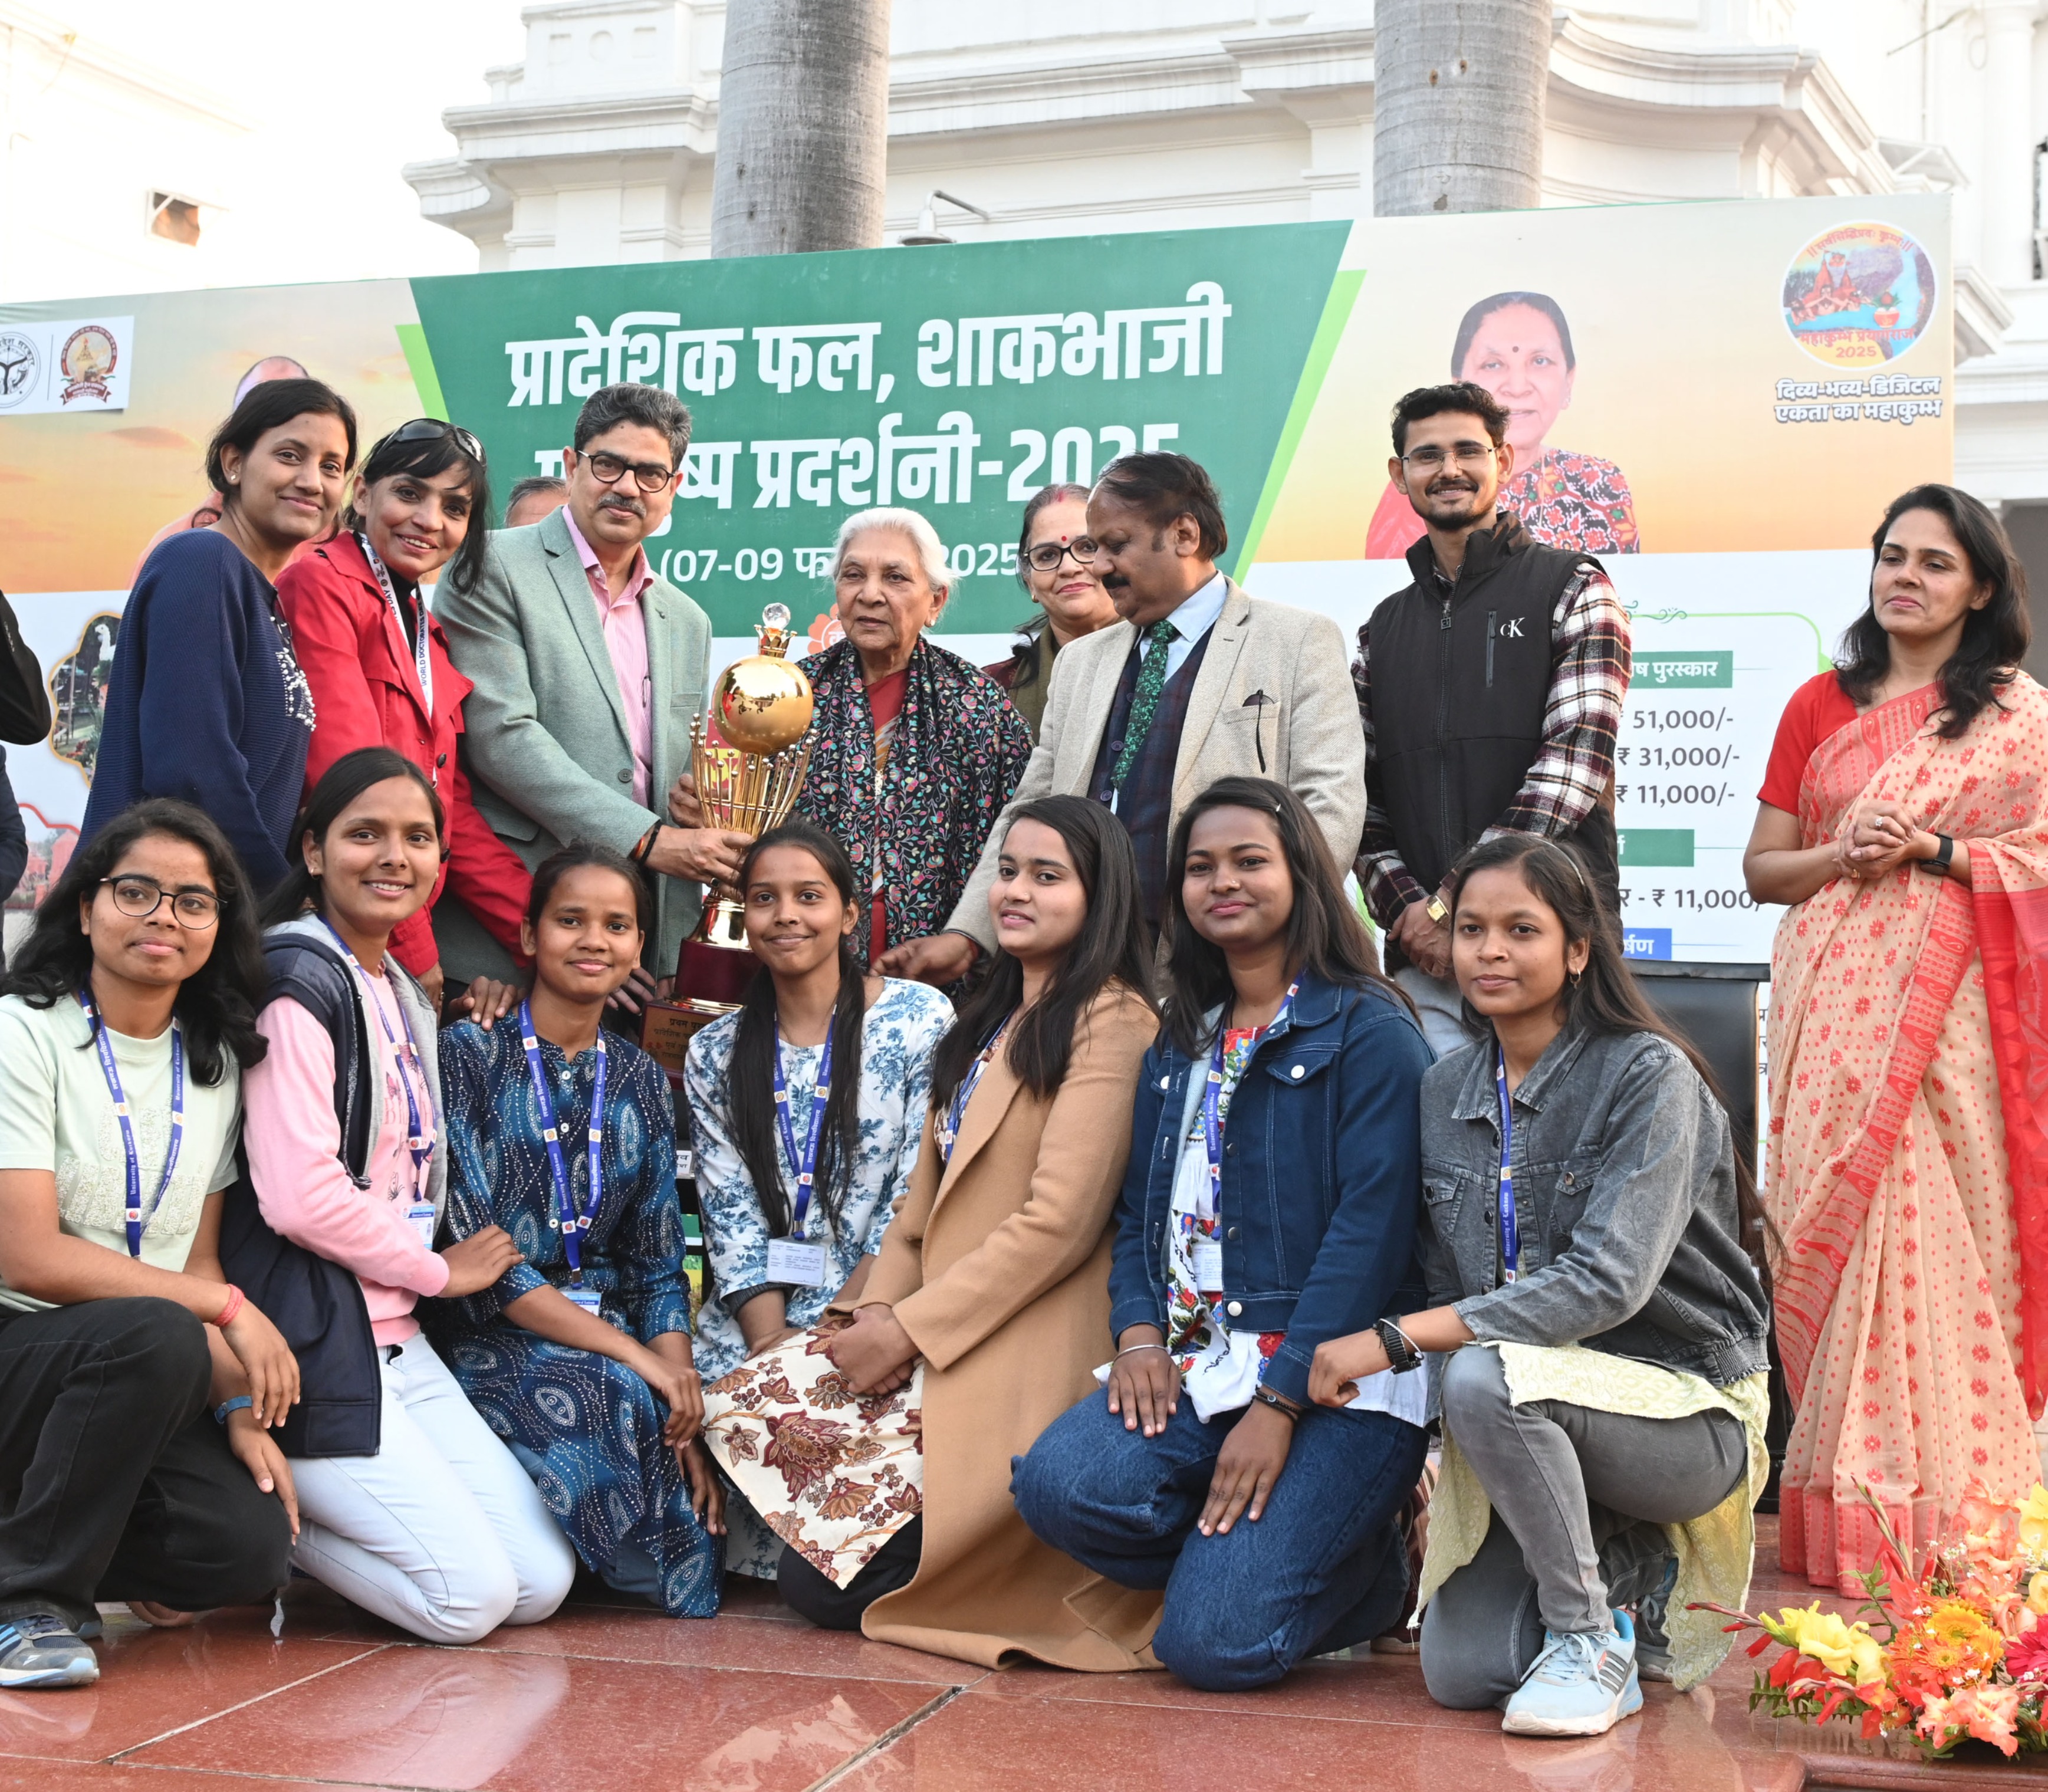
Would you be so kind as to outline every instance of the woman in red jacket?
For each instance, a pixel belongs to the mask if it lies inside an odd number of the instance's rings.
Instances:
[[[422,599],[421,584],[443,571],[456,588],[467,589],[483,570],[490,503],[483,450],[472,433],[444,421],[421,417],[384,436],[363,462],[339,531],[284,571],[277,592],[313,696],[316,723],[308,751],[308,789],[343,755],[363,747],[389,746],[418,765],[436,785],[448,819],[443,869],[434,896],[454,895],[516,956],[530,874],[477,812],[458,754],[464,701],[473,686],[453,665],[444,633]],[[429,908],[423,908],[392,934],[390,951],[441,1005],[442,978]]]

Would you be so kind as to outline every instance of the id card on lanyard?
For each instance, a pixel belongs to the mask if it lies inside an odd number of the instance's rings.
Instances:
[[[1220,1177],[1224,1119],[1220,1108],[1228,1035],[1221,1016],[1202,1098],[1202,1118],[1208,1173],[1205,1192],[1207,1211],[1199,1216],[1213,1225],[1220,1215]],[[1220,1236],[1197,1235],[1192,1241],[1191,1255],[1197,1290],[1205,1295],[1220,1296],[1224,1285],[1223,1248]],[[1247,1056],[1247,1067],[1259,1042],[1289,1016],[1299,983],[1290,984],[1271,1022],[1252,1030]]]
[[[983,1076],[1000,1045],[1013,1015],[1006,1016],[968,1069],[948,1106],[947,1113],[934,1131],[942,1162],[949,1163],[968,1106]]]
[[[1497,1055],[1496,1084],[1499,1107],[1500,1140],[1497,1208],[1503,1284],[1515,1282],[1519,1273],[1519,1228],[1511,1162],[1512,1135],[1511,1098],[1507,1085],[1503,1053]]]
[[[592,1102],[587,1128],[588,1174],[587,1201],[580,1213],[576,1208],[560,1137],[557,1113],[528,1003],[522,999],[518,1013],[521,1036],[542,1130],[556,1199],[557,1220],[570,1271],[570,1284],[561,1290],[572,1301],[594,1313],[600,1310],[601,1294],[583,1283],[580,1248],[601,1205],[603,1191],[601,1162],[607,1057],[604,1033],[599,1029],[595,1046],[596,1058]]]
[[[369,976],[338,932],[322,921],[337,949],[363,986],[367,1006],[374,1013],[394,1058],[398,1082],[406,1104],[408,1118],[407,1141],[414,1163],[417,1185],[424,1197],[429,1164],[433,1153],[439,1119],[435,1096],[427,1085],[424,1069],[412,1030],[412,1023],[395,989],[390,991],[404,1034],[402,1043],[393,1030],[383,1005],[377,998]],[[420,1094],[426,1096],[424,1125]]]
[[[786,1160],[796,1173],[796,1189],[789,1236],[769,1239],[766,1274],[768,1282],[801,1287],[822,1287],[828,1276],[825,1246],[807,1241],[808,1221],[830,1086],[833,1050],[832,1034],[828,1030],[811,1101],[810,1127],[802,1151],[798,1151],[778,1031],[774,1068],[776,1119]]]
[[[131,1258],[140,1259],[145,1223],[142,1209],[140,1159],[130,1115],[107,1030],[88,994],[82,989],[76,995],[92,1037],[118,1125],[125,1158],[124,1220],[126,1246]],[[181,1032],[175,1019],[171,1025],[172,1099],[169,1143],[151,1216],[154,1216],[169,1192],[181,1149],[184,1111],[184,1058]]]
[[[387,600],[401,640],[413,632],[415,666],[430,728],[433,715],[433,681],[429,618],[424,599],[415,591],[414,596],[417,631],[408,631],[405,614],[390,573],[370,543],[366,532],[358,531],[355,536]],[[438,784],[438,765],[429,768],[429,779]]]

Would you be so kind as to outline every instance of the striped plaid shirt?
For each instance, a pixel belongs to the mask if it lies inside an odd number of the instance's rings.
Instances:
[[[1616,741],[1631,675],[1631,634],[1627,615],[1604,575],[1589,564],[1566,582],[1552,617],[1553,669],[1540,750],[1511,803],[1480,837],[1482,841],[1514,831],[1556,837],[1577,826],[1607,791],[1614,777]],[[1371,913],[1383,927],[1390,926],[1406,905],[1426,900],[1429,894],[1404,864],[1391,830],[1379,778],[1371,708],[1369,625],[1361,625],[1352,672],[1365,738],[1367,809],[1356,873]],[[1447,594],[1449,585],[1437,572],[1438,592]]]

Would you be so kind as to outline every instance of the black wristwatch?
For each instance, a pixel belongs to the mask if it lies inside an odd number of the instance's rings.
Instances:
[[[1934,857],[1918,861],[1918,868],[1936,875],[1945,876],[1950,869],[1953,858],[1955,842],[1952,836],[1937,832],[1935,836],[1938,844],[1937,851]]]
[[[1423,1356],[1391,1318],[1381,1318],[1375,1325],[1375,1330],[1387,1356],[1391,1371],[1398,1375],[1412,1371],[1423,1364]]]

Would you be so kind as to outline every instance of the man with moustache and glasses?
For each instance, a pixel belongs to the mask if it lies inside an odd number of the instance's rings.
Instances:
[[[1133,837],[1148,917],[1155,929],[1164,913],[1169,839],[1181,809],[1220,777],[1260,775],[1290,785],[1313,813],[1339,866],[1349,863],[1359,848],[1364,806],[1363,745],[1344,668],[1342,634],[1329,617],[1250,597],[1216,566],[1228,544],[1221,503],[1204,468],[1184,455],[1156,452],[1123,456],[1105,468],[1088,502],[1088,534],[1069,543],[1068,551],[1099,576],[1122,620],[1064,646],[1055,664],[1039,739],[1012,800],[991,832],[974,875],[942,933],[900,944],[882,960],[885,972],[948,984],[996,945],[987,900],[1010,813],[1019,805],[1053,793],[1088,795],[1113,809]]]
[[[675,827],[659,811],[689,759],[689,729],[705,703],[711,638],[709,619],[693,600],[654,573],[642,544],[669,516],[691,432],[687,408],[661,389],[624,382],[599,389],[584,403],[563,457],[568,502],[535,525],[493,533],[483,576],[467,594],[444,585],[436,606],[457,666],[476,686],[465,704],[464,751],[479,812],[530,868],[569,840],[593,840],[626,853],[650,874],[658,898],[655,925],[647,932],[642,971],[619,996],[629,1009],[654,992],[655,979],[673,972],[681,941],[696,919],[704,881],[736,876],[747,837],[715,829]],[[451,989],[479,975],[510,979],[510,958],[459,906],[444,897],[434,917]]]
[[[1418,1004],[1429,1040],[1441,1055],[1468,1044],[1450,966],[1448,871],[1469,847],[1504,832],[1524,832],[1570,842],[1581,851],[1608,911],[1618,916],[1619,901],[1614,802],[1615,743],[1631,669],[1629,620],[1598,562],[1584,554],[1536,544],[1498,495],[1515,470],[1507,412],[1482,386],[1462,382],[1410,391],[1394,408],[1390,477],[1423,522],[1426,533],[1406,553],[1413,583],[1380,603],[1360,631],[1353,677],[1366,744],[1366,822],[1356,871],[1373,913],[1386,932],[1387,967]]]

